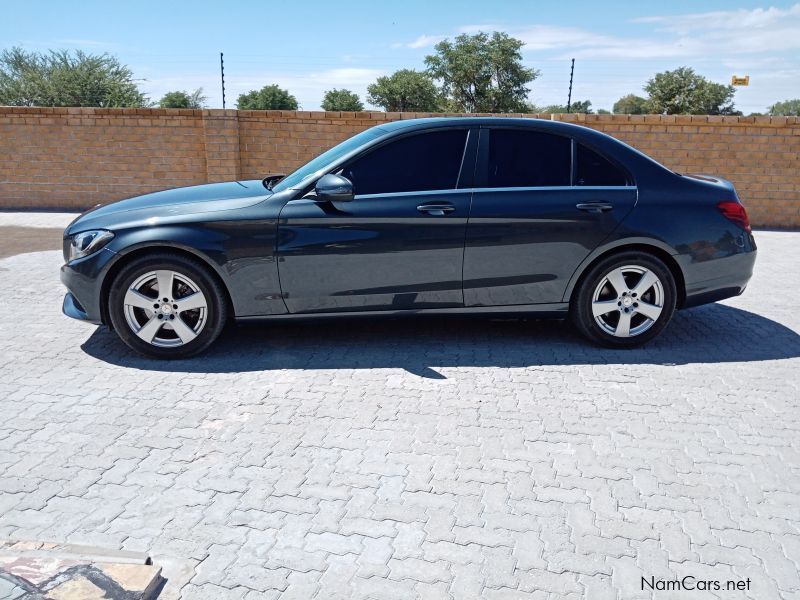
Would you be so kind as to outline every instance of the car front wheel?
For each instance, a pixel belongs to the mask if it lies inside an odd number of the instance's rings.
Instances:
[[[224,327],[227,316],[226,298],[221,286],[202,263],[180,255],[165,253],[159,253],[136,258],[122,269],[112,283],[109,299],[108,312],[115,331],[128,346],[140,353],[157,358],[184,358],[200,353],[209,347],[219,335]]]
[[[581,333],[592,341],[608,347],[627,348],[639,346],[654,338],[666,327],[675,309],[677,296],[675,280],[668,267],[659,258],[642,252],[628,251],[606,258],[590,269],[581,282],[573,297],[571,312],[572,321]]]

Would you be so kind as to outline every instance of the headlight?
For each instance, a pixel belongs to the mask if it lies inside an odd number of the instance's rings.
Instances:
[[[112,232],[104,230],[95,230],[80,233],[73,235],[70,240],[69,251],[69,261],[87,256],[97,251],[107,244],[114,236]]]

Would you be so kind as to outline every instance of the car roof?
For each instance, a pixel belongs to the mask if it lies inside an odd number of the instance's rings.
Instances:
[[[508,126],[519,127],[526,127],[563,133],[570,135],[580,132],[594,131],[588,128],[569,123],[538,118],[490,116],[455,116],[451,117],[435,117],[398,120],[379,125],[376,129],[387,132],[392,132],[403,130],[421,129],[452,126],[471,127],[489,126],[500,127]]]

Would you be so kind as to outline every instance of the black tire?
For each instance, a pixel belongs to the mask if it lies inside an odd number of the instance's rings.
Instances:
[[[573,293],[569,317],[579,332],[594,343],[610,348],[631,348],[641,346],[656,337],[668,324],[675,310],[677,295],[675,280],[669,268],[658,258],[650,254],[638,251],[623,251],[601,260],[586,273]],[[644,293],[645,302],[637,303],[638,293],[632,291],[644,275],[637,273],[636,269],[648,270],[657,277],[659,283],[647,288]],[[598,292],[597,302],[605,302],[611,307],[608,312],[598,317],[603,324],[598,323],[593,312],[594,294]],[[620,272],[629,291],[619,294],[611,282]],[[648,311],[659,304],[662,310],[656,319],[651,319],[638,312],[646,307]],[[629,337],[618,337],[617,332],[622,335],[625,330],[623,317],[629,325]],[[628,308],[623,302],[633,303]],[[660,302],[651,302],[658,297]],[[635,334],[637,328],[642,331]],[[602,282],[603,287],[598,290]]]
[[[177,254],[166,252],[158,252],[135,258],[118,273],[111,285],[108,301],[108,313],[114,329],[124,343],[134,350],[146,356],[163,359],[179,359],[196,355],[207,349],[217,338],[224,328],[228,315],[227,297],[222,286],[202,262]],[[125,298],[128,291],[139,281],[146,281],[139,290],[142,296],[153,301],[153,309],[146,309],[126,304]],[[169,280],[174,294],[168,294],[170,302],[162,302],[164,295],[149,275],[157,271],[170,272],[174,274]],[[172,307],[189,298],[189,293],[202,292],[205,303],[202,308],[180,312]],[[158,328],[151,343],[142,340],[133,328],[132,322],[141,326],[139,331],[146,337],[143,326],[157,317],[162,324],[152,324]],[[178,326],[186,333],[186,343],[178,334]],[[180,325],[173,322],[176,318],[182,320]],[[168,309],[173,314],[161,314]],[[156,304],[163,305],[159,310]]]

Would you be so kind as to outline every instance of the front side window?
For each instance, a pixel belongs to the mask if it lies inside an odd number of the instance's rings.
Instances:
[[[488,188],[514,187],[570,186],[571,165],[571,140],[566,137],[534,131],[507,129],[493,129],[490,134],[488,164]]]
[[[582,186],[624,186],[629,184],[629,179],[625,172],[601,155],[578,143],[576,153],[576,178],[575,185]]]
[[[454,189],[457,183],[466,144],[467,130],[455,129],[437,131],[404,137],[386,144],[357,159],[343,168],[342,175],[353,181],[354,193],[358,195]]]
[[[324,152],[281,180],[273,186],[272,191],[277,192],[292,188],[302,188],[307,181],[325,167],[352,151],[381,135],[373,129],[368,129],[346,140]]]

